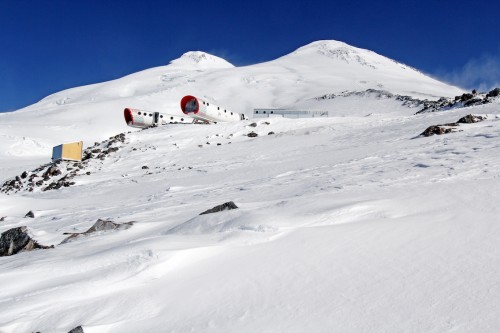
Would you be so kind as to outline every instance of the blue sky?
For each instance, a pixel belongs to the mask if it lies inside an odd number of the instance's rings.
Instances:
[[[436,77],[470,89],[478,87],[485,90],[500,84],[500,27],[498,21],[500,2],[479,0],[473,2],[412,0],[404,1],[318,1],[314,0],[266,1],[152,1],[120,1],[0,0],[0,111],[10,111],[32,104],[46,96],[64,89],[114,79],[144,69],[165,64],[190,50],[201,50],[223,57],[236,65],[246,65],[274,59],[310,42],[322,39],[340,40],[355,46],[368,49],[407,64]]]

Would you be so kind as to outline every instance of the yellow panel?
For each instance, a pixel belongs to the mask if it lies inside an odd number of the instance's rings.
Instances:
[[[82,157],[82,153],[83,143],[81,140],[80,142],[78,142],[63,144],[62,155],[62,159],[66,160],[70,160],[81,161]]]

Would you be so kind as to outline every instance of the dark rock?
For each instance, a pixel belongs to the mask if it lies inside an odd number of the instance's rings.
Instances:
[[[257,123],[252,123],[247,126],[251,127],[257,127]]]
[[[43,185],[43,181],[41,180],[37,181],[35,184],[36,186],[40,186]]]
[[[266,121],[267,122],[263,122],[263,124],[268,125],[270,125],[270,123]]]
[[[6,217],[1,217],[0,220],[0,222],[4,222]]]
[[[21,227],[13,228],[8,230],[4,232],[0,235],[0,256],[8,256],[16,254],[22,251],[30,251],[36,249],[42,249],[53,248],[53,246],[45,246],[41,245],[30,237],[28,233],[28,229],[25,225]]]
[[[83,326],[79,326],[72,329],[72,330],[67,333],[84,333],[84,331],[82,327]]]
[[[35,216],[34,212],[30,210],[24,217],[27,218],[34,218]]]
[[[469,93],[465,93],[461,95],[460,100],[464,102],[469,100],[473,98],[474,96],[474,95]]]
[[[486,119],[486,117],[478,116],[470,114],[461,118],[456,122],[459,123],[476,123],[482,121]]]
[[[480,98],[473,98],[468,100],[464,103],[464,107],[472,106],[476,105],[480,105],[483,104],[483,100]]]
[[[87,151],[85,152],[84,153],[82,159],[82,161],[84,161],[88,160],[92,158],[92,153]]]
[[[221,146],[222,144],[221,143],[217,143],[217,146]]]
[[[92,149],[91,152],[95,154],[101,153],[102,150],[97,148],[96,149]]]
[[[62,244],[66,243],[75,238],[93,233],[101,231],[118,230],[124,230],[130,228],[134,222],[128,222],[119,224],[111,221],[107,220],[98,219],[95,224],[86,231],[82,233],[63,233],[66,235],[71,235],[64,240],[60,243]]]
[[[272,131],[267,134],[269,135],[273,135],[276,133]]]
[[[28,174],[25,170],[21,175],[21,178],[24,179],[28,176]]]
[[[149,167],[145,165],[141,167],[143,168],[141,169],[149,169]]]
[[[487,93],[486,97],[496,97],[500,96],[500,88],[496,88]]]
[[[246,135],[249,137],[257,137],[258,135],[258,134],[254,132],[251,132]]]
[[[53,182],[51,183],[43,189],[43,191],[47,191],[57,189],[58,189],[63,185],[59,185],[59,183],[55,182]]]
[[[108,148],[108,153],[110,153],[118,151],[120,149],[117,147],[110,147],[112,148]]]
[[[427,137],[434,135],[440,135],[450,133],[453,131],[453,128],[449,127],[448,128],[444,127],[441,127],[444,125],[434,125],[429,127],[419,135]]]
[[[88,171],[87,170],[86,175],[90,175],[91,173],[92,172]]]
[[[200,215],[208,214],[213,213],[229,210],[237,209],[238,208],[235,204],[235,203],[231,201],[214,207],[199,214]]]
[[[44,175],[43,178],[44,181],[49,181],[50,180],[50,176],[48,175]]]
[[[60,169],[53,165],[54,166],[50,166],[44,174],[44,177],[47,176],[51,177],[60,175],[62,172],[61,173]]]

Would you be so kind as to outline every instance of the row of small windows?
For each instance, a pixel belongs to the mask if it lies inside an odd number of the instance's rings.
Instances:
[[[138,115],[142,115],[147,116],[149,115],[145,112],[138,112]],[[174,117],[172,116],[171,115],[170,120],[174,120]],[[160,118],[162,119],[165,117],[162,115],[160,115]],[[149,116],[151,117],[153,116],[150,112]],[[184,118],[179,119],[182,121],[184,121]]]
[[[217,107],[217,110],[220,110],[220,107]],[[224,110],[224,113],[227,113],[227,110]],[[231,116],[233,114],[231,111]]]
[[[209,105],[209,104],[207,101],[206,103],[203,101],[204,106],[206,104],[208,107]],[[217,110],[220,110],[220,107],[217,107]],[[225,113],[227,113],[227,110],[224,110]],[[231,112],[231,115],[233,115],[233,112]]]
[[[149,115],[145,112],[141,113],[139,110],[138,115],[142,115],[147,116]],[[149,116],[151,117],[153,116],[150,112]],[[173,118],[175,117],[170,117],[171,120],[175,119]],[[160,118],[163,118],[163,115],[160,115]],[[184,118],[181,118],[181,121],[184,121]],[[225,113],[227,113],[227,110],[224,110]],[[233,115],[233,112],[230,112],[231,115]],[[220,110],[219,106],[218,109],[219,110]],[[266,113],[265,111],[262,113]],[[255,112],[258,113],[258,111]],[[273,113],[273,111],[270,112]],[[207,104],[208,106],[208,103]]]
[[[142,115],[147,116],[149,115],[145,112],[144,113],[138,112],[138,115],[144,114]],[[151,117],[152,115],[150,112],[149,116]]]
[[[273,114],[274,112],[275,111],[270,111],[270,114]],[[260,113],[258,112],[260,111],[255,111],[256,114]],[[263,114],[266,114],[266,111],[263,111]]]

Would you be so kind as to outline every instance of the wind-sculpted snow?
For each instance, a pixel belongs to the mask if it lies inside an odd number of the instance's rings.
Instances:
[[[104,159],[88,165],[89,174],[74,177],[75,185],[56,190],[0,195],[0,232],[27,225],[33,240],[43,244],[59,244],[52,249],[23,252],[0,259],[0,332],[66,332],[80,325],[85,332],[161,332],[165,331],[228,332],[310,332],[465,331],[493,332],[500,324],[498,317],[500,258],[498,251],[500,200],[500,110],[498,102],[450,111],[415,115],[414,110],[387,98],[370,117],[359,106],[361,95],[348,102],[353,111],[318,119],[289,119],[269,118],[230,124],[202,125],[174,124],[127,134],[127,143]],[[481,122],[460,125],[462,132],[412,139],[430,125],[455,122],[470,113],[487,118]],[[89,230],[98,219],[122,224],[135,220],[132,229],[97,233],[61,244],[67,236]],[[208,209],[232,200],[239,209],[199,215]],[[34,218],[23,218],[32,209]],[[252,130],[259,136],[247,137]]]
[[[411,68],[371,52],[333,41],[320,41],[278,59],[258,65],[235,67],[206,53],[189,53],[169,65],[146,70],[117,80],[59,92],[23,110],[0,116],[0,181],[19,182],[21,187],[0,195],[0,233],[26,227],[33,242],[56,247],[0,257],[0,332],[67,332],[79,326],[85,332],[495,332],[499,326],[500,226],[500,103],[496,95],[469,94],[424,76]],[[129,129],[123,119],[123,107],[178,113],[180,98],[187,94],[199,95],[227,108],[250,115],[253,107],[282,107],[328,111],[330,117],[309,119],[257,118],[248,121],[202,125],[171,124],[118,136]],[[84,140],[87,163],[56,165],[49,164],[52,145]],[[458,95],[457,106],[480,97],[490,103],[416,114],[425,99],[446,101]],[[416,138],[431,125],[453,123],[470,114],[486,118],[481,122],[458,125],[459,132]],[[233,201],[239,209],[199,215],[208,209]],[[29,192],[29,178],[42,184]],[[69,185],[59,180],[75,171]],[[86,234],[100,226],[114,230]],[[12,146],[19,138],[26,138],[21,145]],[[36,178],[50,172],[48,181]]]

